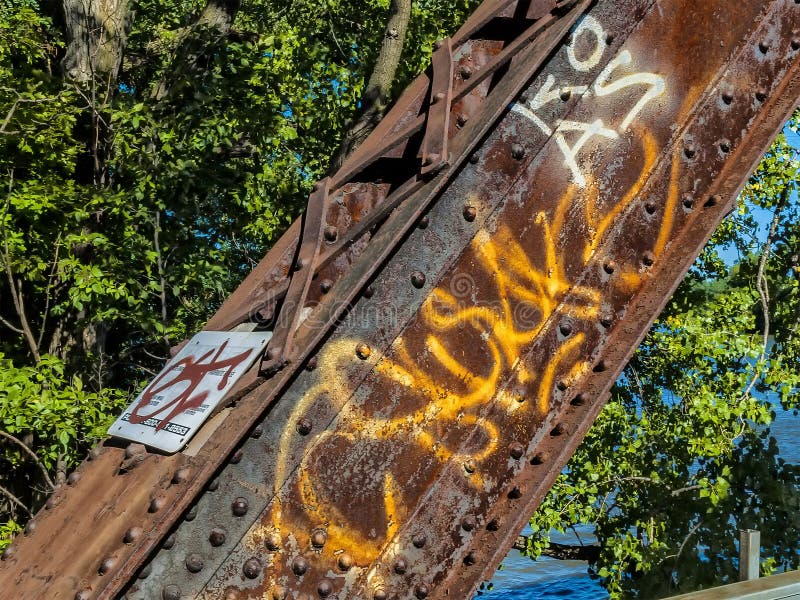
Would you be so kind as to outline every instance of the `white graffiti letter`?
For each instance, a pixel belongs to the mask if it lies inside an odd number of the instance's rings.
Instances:
[[[666,86],[663,78],[657,74],[644,72],[628,75],[609,83],[610,76],[617,67],[630,65],[633,61],[629,50],[625,50],[610,61],[600,74],[594,86],[594,92],[599,97],[612,94],[626,87],[637,85],[647,85],[651,87],[634,106],[621,123],[619,130],[624,132],[647,103],[664,92]]]
[[[551,102],[559,99],[561,94],[566,90],[572,93],[581,94],[587,90],[587,86],[568,86],[554,89],[555,79],[553,75],[549,74],[541,88],[537,92],[533,98],[528,102],[528,106],[516,102],[512,107],[512,111],[516,112],[528,118],[539,127],[544,134],[548,136],[552,134],[552,129],[534,112],[543,106]]]
[[[566,48],[568,59],[572,67],[576,70],[582,72],[588,72],[598,64],[605,49],[605,33],[601,24],[593,17],[587,15],[573,33],[572,37],[572,41]],[[580,36],[584,31],[594,38],[594,51],[584,60],[578,59],[575,54],[575,47]]]
[[[578,153],[591,137],[596,135],[605,137],[610,139],[614,139],[619,137],[616,131],[606,128],[602,120],[598,119],[591,124],[573,121],[562,121],[558,127],[556,132],[555,139],[565,158],[565,164],[571,171],[575,182],[583,188],[586,184],[585,179],[577,163],[576,158]],[[562,133],[564,131],[578,131],[583,132],[573,146],[569,147]]]

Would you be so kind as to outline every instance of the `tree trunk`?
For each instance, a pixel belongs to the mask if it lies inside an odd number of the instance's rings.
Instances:
[[[390,99],[392,86],[395,79],[401,56],[411,13],[412,0],[392,0],[389,15],[381,48],[361,101],[361,108],[358,116],[346,129],[339,148],[332,158],[329,172],[334,173],[339,170],[348,156],[363,142],[384,114]]]

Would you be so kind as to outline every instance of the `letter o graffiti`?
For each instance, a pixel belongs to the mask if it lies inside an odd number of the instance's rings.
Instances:
[[[605,47],[603,41],[605,38],[605,33],[601,24],[594,17],[586,16],[573,33],[571,43],[566,46],[566,49],[569,62],[574,69],[581,72],[587,72],[596,66],[599,62],[603,54]],[[575,55],[575,47],[580,36],[584,31],[594,37],[594,50],[586,59],[582,60]]]

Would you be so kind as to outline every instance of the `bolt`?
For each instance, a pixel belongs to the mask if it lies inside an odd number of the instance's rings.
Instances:
[[[423,161],[424,166],[429,166],[439,162],[441,156],[437,153],[432,153],[426,155]]]
[[[356,348],[356,354],[360,359],[365,360],[369,358],[371,354],[371,350],[370,346],[364,343],[359,343]]]
[[[524,446],[518,442],[513,442],[510,447],[510,454],[513,458],[518,460],[523,456],[524,452]]]
[[[796,50],[800,49],[800,39],[796,38],[793,38],[790,43],[792,50],[796,51]]]
[[[459,113],[456,119],[456,123],[458,127],[463,127],[467,122],[468,121],[468,117],[464,114],[463,113]]]
[[[425,546],[427,540],[425,534],[415,534],[412,539],[412,544],[417,548],[421,548]]]
[[[414,287],[418,289],[422,288],[425,285],[426,277],[424,273],[418,271],[411,274],[411,282]]]
[[[530,464],[534,465],[538,465],[543,464],[546,458],[545,454],[543,453],[538,453],[534,455],[530,461]]]
[[[254,579],[258,577],[262,571],[262,566],[260,562],[257,558],[249,558],[243,565],[243,572],[245,576],[249,579]]]
[[[332,243],[336,241],[338,236],[338,230],[335,226],[331,225],[326,225],[324,229],[324,236],[325,240]]]
[[[468,160],[469,163],[474,165],[478,163],[480,158],[477,152],[471,154]]]
[[[653,252],[649,251],[645,251],[642,257],[642,262],[645,266],[649,267],[653,265],[655,260],[655,256]]]
[[[559,330],[561,334],[565,337],[569,336],[572,332],[572,326],[569,322],[565,321],[559,325]]]
[[[476,525],[476,520],[474,516],[470,515],[464,517],[461,524],[462,528],[466,531],[472,531]]]
[[[602,327],[606,329],[610,328],[612,326],[613,322],[612,318],[608,316],[604,317],[601,317],[600,321],[599,321]]]
[[[148,563],[141,569],[137,576],[137,578],[141,580],[146,578],[151,574],[152,570],[152,564]]]
[[[609,33],[606,37],[606,43],[607,45],[611,45],[614,42],[615,38],[614,34]]]
[[[13,545],[8,545],[0,555],[0,560],[4,561],[13,557],[16,553],[16,547]]]
[[[162,600],[180,600],[181,594],[180,588],[177,585],[171,584],[166,586],[162,590]]]
[[[352,566],[353,562],[351,556],[348,554],[344,553],[339,556],[337,563],[340,570],[344,571],[348,571]]]
[[[387,600],[388,596],[384,589],[378,589],[374,591],[373,596],[373,600]]]
[[[208,485],[207,489],[212,492],[217,490],[219,486],[219,478],[214,478]]]
[[[96,446],[91,449],[87,455],[87,460],[90,461],[94,460],[99,457],[102,452],[102,448],[100,446]]]
[[[463,466],[466,472],[470,473],[474,473],[476,469],[476,463],[474,459],[469,459],[464,462]]]
[[[529,100],[529,96],[528,93],[524,92],[519,96],[518,102],[522,104],[527,104]]]
[[[765,101],[767,96],[767,92],[765,88],[761,87],[756,91],[755,95],[756,99],[760,102],[764,102]]]
[[[724,91],[726,92],[722,92],[721,97],[724,104],[729,105],[732,103],[733,99],[733,94],[728,91]]]
[[[759,51],[763,54],[765,54],[768,52],[769,48],[770,47],[768,42],[767,41],[763,41],[758,44]]]
[[[229,462],[231,464],[237,464],[240,462],[243,455],[243,451],[241,448],[236,450],[232,456],[230,457]]]
[[[555,437],[564,434],[566,430],[565,426],[563,424],[559,423],[551,430],[550,435]]]
[[[135,541],[142,535],[143,531],[142,527],[131,527],[126,531],[124,535],[123,542],[127,544],[131,543]]]
[[[307,572],[308,568],[308,562],[303,556],[297,556],[292,562],[292,570],[297,576],[301,576]]]
[[[519,144],[513,144],[511,148],[511,154],[514,159],[519,160],[523,158],[525,154],[525,150],[523,146]]]
[[[509,491],[508,496],[511,499],[518,499],[520,498],[522,494],[521,489],[517,486],[515,486]]]
[[[318,359],[316,356],[312,356],[307,362],[305,368],[307,371],[311,371],[315,370],[318,364]]]
[[[418,223],[418,228],[421,229],[425,229],[428,227],[429,223],[429,219],[428,215],[422,216]]]
[[[98,575],[103,575],[107,573],[112,570],[115,566],[117,562],[116,557],[109,557],[103,560],[98,570]]]
[[[692,209],[694,205],[694,199],[691,195],[687,194],[683,196],[683,198],[682,203],[685,209]]]
[[[467,222],[473,222],[477,215],[477,210],[474,206],[466,205],[463,209],[462,213],[464,218]]]
[[[241,497],[237,497],[231,504],[232,514],[237,517],[244,516],[247,512],[249,508],[248,502],[245,498]]]
[[[464,558],[463,561],[465,565],[469,566],[474,565],[476,561],[476,557],[474,551],[470,551]]]
[[[162,545],[162,548],[166,550],[170,550],[174,545],[176,540],[175,534],[172,534],[166,538]]]
[[[81,476],[80,472],[74,471],[68,476],[67,481],[68,485],[75,485],[79,480]]]
[[[312,532],[311,537],[311,543],[314,547],[319,548],[323,547],[327,540],[327,533],[323,530],[319,529]]]
[[[165,498],[163,496],[159,496],[152,499],[148,508],[148,512],[153,513],[157,512],[165,506],[166,502]]]
[[[312,425],[311,421],[306,418],[302,418],[297,422],[296,429],[299,434],[304,436],[309,434],[312,429]]]
[[[256,439],[260,438],[263,434],[264,428],[263,429],[263,424],[260,424],[255,427],[251,433],[250,437],[254,439]]]
[[[187,570],[192,573],[197,573],[201,571],[204,565],[201,555],[196,553],[192,553],[187,556],[185,561],[185,565]]]
[[[423,583],[419,583],[415,588],[415,595],[419,600],[423,599],[427,597],[429,593],[428,586]]]
[[[655,213],[657,208],[655,203],[651,202],[646,202],[644,207],[647,214],[651,215]]]
[[[326,294],[331,290],[333,283],[331,280],[326,278],[327,279],[323,279],[320,283],[320,291],[324,294]]]
[[[87,589],[83,589],[76,593],[75,597],[75,600],[88,600],[91,596],[91,591]]]
[[[486,526],[487,530],[492,531],[497,531],[499,528],[499,523],[497,519],[492,519]]]
[[[571,95],[571,89],[567,88],[563,88],[560,92],[559,96],[562,101],[567,101],[570,99]]]
[[[704,207],[712,207],[718,204],[721,200],[720,196],[716,195],[713,195],[708,198],[704,204]]]
[[[264,542],[266,547],[271,551],[275,551],[279,550],[282,541],[279,533],[274,531],[267,534]]]
[[[407,564],[404,559],[400,558],[395,563],[394,567],[394,571],[398,574],[402,574],[406,573],[407,569]]]
[[[29,535],[33,533],[36,529],[38,525],[38,523],[34,520],[30,520],[25,526],[23,530],[24,535]]]
[[[559,380],[556,385],[556,388],[560,391],[565,391],[568,387],[567,383],[563,380]]]
[[[272,594],[273,600],[284,600],[287,594],[286,590],[283,586],[277,585],[272,588]]]
[[[372,285],[368,286],[364,289],[363,296],[368,299],[372,298],[374,294],[374,289]]]
[[[730,150],[730,144],[727,140],[723,140],[719,145],[720,150],[724,153],[728,153]]]
[[[616,268],[616,263],[612,260],[608,260],[604,262],[603,266],[603,270],[608,274],[613,274]]]
[[[460,75],[463,80],[465,80],[469,79],[472,75],[472,71],[470,67],[466,65],[461,67],[460,71]]]
[[[687,158],[691,159],[695,157],[696,153],[696,149],[695,145],[691,142],[686,142],[684,146],[684,153]]]
[[[322,580],[318,585],[317,590],[318,594],[323,598],[328,596],[333,592],[333,587],[330,581],[326,580]]]
[[[606,366],[605,361],[601,360],[593,367],[593,371],[598,373],[606,370]]]
[[[226,535],[224,530],[217,528],[215,528],[210,531],[209,538],[208,537],[210,544],[214,547],[218,547],[224,544],[226,540]]]
[[[586,400],[584,395],[580,393],[579,392],[570,402],[570,404],[574,406],[582,406],[584,405]]]
[[[432,104],[437,104],[445,100],[445,94],[441,92],[437,92],[433,97],[431,101]]]

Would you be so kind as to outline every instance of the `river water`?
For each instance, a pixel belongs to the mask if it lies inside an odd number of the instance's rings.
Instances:
[[[520,555],[518,551],[512,550],[504,561],[502,569],[497,572],[491,582],[493,587],[477,597],[483,600],[533,600],[546,599],[595,600],[608,598],[608,594],[597,582],[589,577],[586,563],[575,561],[560,561],[546,558],[533,561]],[[800,437],[800,417],[776,407],[776,417],[770,427],[771,435],[775,437],[781,452],[781,456],[788,464],[800,464],[800,446],[797,442]],[[590,526],[579,529],[583,543],[593,542]],[[564,543],[576,543],[575,536],[553,535],[553,541]]]

